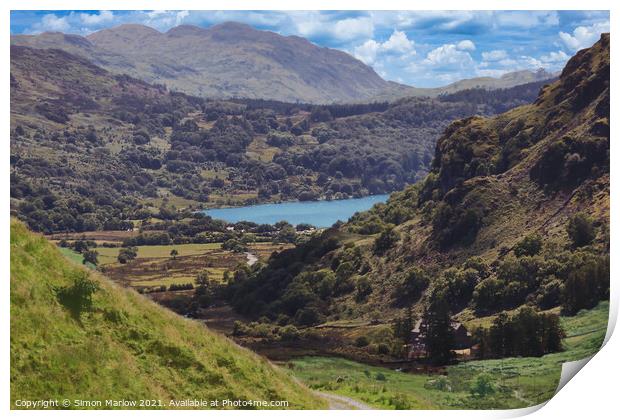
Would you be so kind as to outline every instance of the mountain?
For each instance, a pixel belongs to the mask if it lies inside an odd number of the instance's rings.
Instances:
[[[411,307],[419,317],[431,302],[441,301],[458,320],[480,326],[479,318],[528,305],[540,312],[554,308],[570,315],[609,296],[609,150],[610,144],[609,115],[609,34],[604,34],[596,44],[571,58],[556,82],[543,88],[535,102],[490,118],[475,116],[453,122],[438,140],[429,175],[422,181],[390,196],[388,203],[376,205],[372,210],[354,215],[347,223],[333,227],[296,248],[273,256],[268,265],[243,281],[230,285],[229,296],[234,308],[246,315],[285,318],[302,325],[359,324],[360,335],[401,316]]]
[[[178,316],[132,291],[118,287],[100,274],[69,263],[51,243],[41,236],[29,232],[22,223],[11,220],[11,400],[13,409],[17,400],[79,399],[84,400],[160,400],[168,409],[169,400],[255,400],[264,401],[287,400],[292,408],[322,408],[324,403],[291,377],[262,358],[238,346],[231,341],[210,331],[201,324]]]
[[[435,88],[422,88],[414,87],[390,81],[388,87],[384,90],[371,98],[371,100],[380,101],[392,101],[400,98],[409,97],[419,97],[424,96],[431,97],[435,97],[470,89],[482,89],[489,90],[506,89],[521,85],[538,82],[549,82],[556,78],[560,72],[551,73],[541,68],[536,71],[526,70],[521,70],[507,73],[497,78],[491,77],[482,77],[460,80],[444,86]]]
[[[384,80],[370,67],[342,51],[317,46],[300,37],[279,35],[269,31],[258,30],[244,24],[229,22],[207,28],[185,25],[175,27],[164,33],[143,25],[127,24],[93,33],[85,37],[49,31],[38,35],[11,35],[11,44],[36,48],[58,48],[87,59],[93,63],[114,73],[127,74],[151,83],[164,84],[174,90],[197,96],[213,98],[254,98],[313,103],[390,101],[409,96],[435,96],[471,88],[500,89],[555,77],[542,69],[536,72],[526,70],[509,73],[499,78],[488,77],[462,80],[440,88],[418,88]]]
[[[247,25],[229,22],[207,28],[185,25],[179,26],[162,33],[146,26],[131,24],[102,30],[85,37],[55,33],[46,33],[34,36],[20,35],[12,37],[12,44],[43,48],[60,48],[89,59],[94,63],[116,73],[125,73],[152,83],[164,84],[173,89],[198,96],[223,98],[238,97],[275,99],[292,102],[296,101],[322,103],[352,101],[367,97],[385,88],[388,84],[369,67],[342,51],[319,47],[298,36],[282,36],[272,32],[257,30]]]

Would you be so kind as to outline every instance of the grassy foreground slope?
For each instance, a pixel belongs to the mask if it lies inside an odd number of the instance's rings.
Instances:
[[[311,388],[357,399],[374,407],[388,409],[479,409],[518,408],[540,404],[553,396],[559,382],[562,363],[586,358],[596,353],[600,348],[606,333],[609,311],[609,302],[601,302],[596,308],[582,311],[574,317],[562,317],[561,321],[567,335],[564,341],[564,351],[539,357],[516,357],[492,360],[471,361],[447,367],[443,375],[412,374],[394,371],[386,368],[371,366],[335,357],[304,357],[287,364],[293,373]],[[482,376],[487,378],[490,390],[486,395],[471,394],[472,385]]]
[[[325,404],[287,374],[260,357],[235,345],[232,341],[209,331],[199,323],[184,319],[158,306],[134,292],[117,287],[100,275],[67,262],[57,249],[43,237],[29,232],[23,224],[13,220],[11,227],[11,404],[15,408],[15,400],[64,399],[104,400],[109,399],[161,399],[165,406],[171,399],[232,400],[287,400],[292,408],[321,408]],[[63,294],[78,281],[90,277],[99,287],[93,295],[91,308],[77,313],[61,303]]]

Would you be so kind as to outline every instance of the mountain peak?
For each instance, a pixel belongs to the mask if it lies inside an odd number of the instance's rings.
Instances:
[[[87,36],[88,39],[94,42],[99,42],[109,37],[128,39],[135,39],[161,35],[161,33],[155,29],[141,24],[124,24],[110,28],[107,28],[93,33]]]
[[[179,25],[168,30],[165,34],[171,37],[196,36],[200,36],[205,34],[209,31],[202,27],[197,26],[193,25]]]
[[[222,23],[211,26],[209,30],[213,32],[222,31],[259,31],[251,26],[247,24],[242,23],[233,21],[228,21]]]

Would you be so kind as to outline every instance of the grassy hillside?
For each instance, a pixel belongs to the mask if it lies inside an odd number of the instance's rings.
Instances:
[[[538,358],[509,358],[497,360],[472,361],[449,367],[441,376],[418,373],[414,374],[399,372],[389,369],[366,365],[339,358],[319,357],[305,357],[288,364],[292,372],[312,388],[354,398],[378,408],[445,409],[484,408],[518,408],[542,403],[552,397],[557,387],[563,362],[578,360],[596,353],[602,344],[606,332],[609,310],[609,302],[601,302],[595,309],[580,312],[576,317],[562,317],[562,322],[567,334],[564,343],[565,351]],[[470,387],[481,374],[487,375],[493,391],[486,396],[472,395]]]
[[[41,236],[29,232],[21,222],[11,221],[11,403],[13,408],[17,399],[33,400],[55,398],[94,400],[117,399],[161,399],[166,406],[170,399],[238,400],[288,400],[291,408],[322,408],[324,403],[280,369],[271,365],[264,359],[236,345],[231,341],[208,330],[201,324],[180,317],[160,307],[134,292],[117,287],[100,275],[69,263],[54,246]],[[91,286],[96,289],[89,306],[87,289]]]

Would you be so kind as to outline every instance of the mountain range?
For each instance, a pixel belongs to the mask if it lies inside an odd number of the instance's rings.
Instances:
[[[206,28],[188,25],[177,26],[163,33],[144,25],[126,24],[92,33],[86,37],[56,32],[47,32],[37,35],[13,35],[10,44],[40,48],[58,48],[82,57],[114,73],[124,73],[151,83],[164,84],[171,89],[198,96],[213,98],[251,98],[272,99],[291,102],[322,103],[392,100],[408,96],[434,96],[474,87],[491,89],[506,88],[526,83],[550,79],[555,75],[542,70],[534,72],[525,70],[509,73],[499,78],[484,77],[459,81],[440,88],[417,88],[384,80],[369,66],[342,51],[318,46],[299,36],[282,36],[274,32],[259,30],[244,24],[229,22]]]

